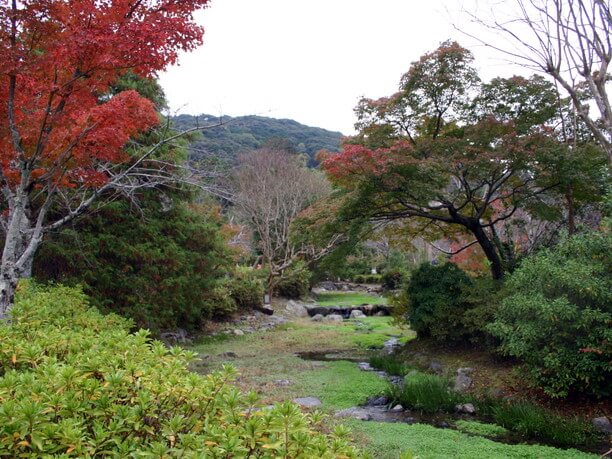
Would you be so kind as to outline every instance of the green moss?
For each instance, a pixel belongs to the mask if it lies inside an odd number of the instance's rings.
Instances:
[[[503,427],[494,424],[482,423],[474,421],[458,420],[455,424],[458,429],[463,432],[483,436],[492,436],[490,437],[506,435],[509,431]]]
[[[353,429],[355,435],[365,442],[367,451],[375,458],[384,459],[397,459],[404,452],[411,452],[420,459],[438,459],[442,458],[465,459],[485,458],[490,459],[509,459],[513,458],[530,459],[579,459],[596,458],[596,455],[592,455],[575,450],[562,450],[550,447],[537,445],[509,445],[495,442],[487,439],[470,436],[457,431],[446,429],[438,429],[428,425],[416,424],[412,425],[355,421],[351,421],[347,424]]]
[[[352,322],[355,333],[352,334],[352,342],[359,347],[365,349],[371,349],[382,348],[385,342],[394,337],[398,337],[400,343],[404,344],[415,337],[415,333],[405,328],[401,328],[394,323],[392,317],[370,317],[366,319],[362,319]]]
[[[370,396],[383,393],[387,387],[387,382],[372,372],[361,371],[354,362],[342,361],[325,362],[323,367],[314,371],[303,373],[298,384],[304,396],[314,396],[322,400],[323,408],[344,409],[364,403]]]
[[[331,292],[329,293],[322,293],[316,296],[316,300],[319,305],[332,307],[337,306],[356,306],[366,304],[379,304],[377,305],[387,304],[387,299],[382,296],[366,294],[367,293],[351,292],[346,293],[336,292]]]

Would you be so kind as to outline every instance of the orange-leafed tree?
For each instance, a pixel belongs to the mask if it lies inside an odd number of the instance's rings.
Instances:
[[[202,43],[203,29],[194,21],[193,13],[206,5],[209,0],[1,0],[0,5],[0,182],[2,193],[0,224],[5,235],[0,270],[0,318],[7,317],[19,279],[29,275],[33,258],[45,234],[60,227],[86,211],[99,197],[112,192],[150,186],[165,175],[146,163],[166,140],[148,149],[129,154],[126,146],[134,138],[157,125],[159,120],[153,103],[132,90],[115,92],[112,84],[128,72],[143,76],[150,76],[176,62],[179,52],[191,50]]]

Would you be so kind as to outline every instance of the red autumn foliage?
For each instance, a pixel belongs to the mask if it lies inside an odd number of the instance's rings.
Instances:
[[[191,50],[202,43],[203,29],[193,21],[193,11],[206,5],[209,0],[106,0],[30,0],[1,3],[0,8],[0,143],[2,170],[9,185],[15,186],[21,176],[22,161],[30,161],[29,170],[36,169],[33,180],[52,179],[56,184],[68,186],[74,181],[88,181],[93,187],[103,183],[104,177],[91,168],[98,161],[120,162],[125,159],[123,148],[129,138],[157,124],[158,120],[153,104],[131,90],[109,97],[111,85],[127,70],[145,76],[150,76],[176,62],[179,52]]]

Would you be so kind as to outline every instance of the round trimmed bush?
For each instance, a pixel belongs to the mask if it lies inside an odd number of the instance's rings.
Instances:
[[[448,263],[441,265],[433,265],[429,263],[423,263],[412,274],[406,290],[407,312],[407,320],[419,336],[429,336],[441,341],[458,341],[465,337],[468,333],[463,324],[463,314],[470,306],[464,299],[462,293],[472,285],[472,281],[462,270],[452,263]]]

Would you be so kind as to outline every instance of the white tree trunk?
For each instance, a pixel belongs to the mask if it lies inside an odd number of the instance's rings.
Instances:
[[[32,221],[27,214],[28,200],[26,193],[19,189],[15,195],[9,214],[9,218],[6,227],[4,247],[0,264],[0,320],[8,320],[19,280],[25,277],[30,277],[34,256],[42,238],[42,229],[41,222],[47,209],[43,207],[36,222]]]

